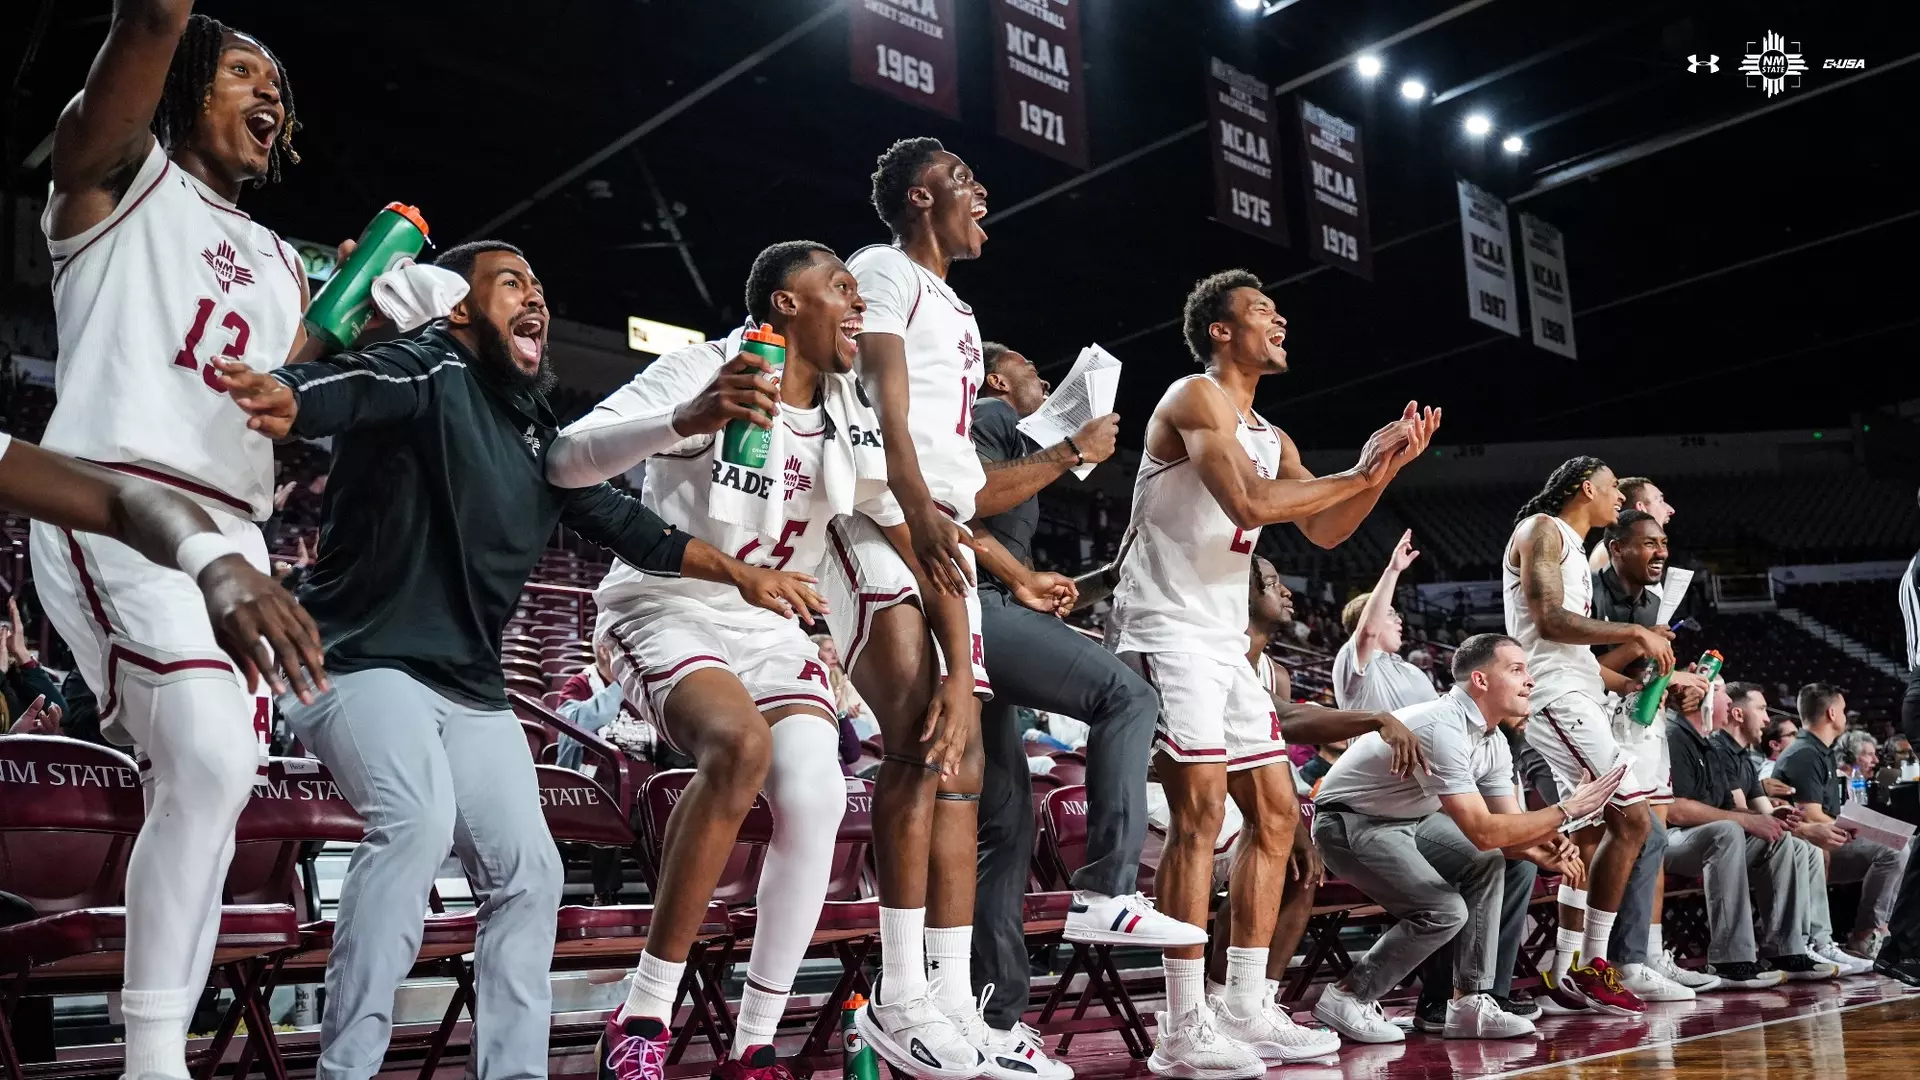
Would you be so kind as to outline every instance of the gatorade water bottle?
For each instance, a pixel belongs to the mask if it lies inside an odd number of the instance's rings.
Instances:
[[[1634,721],[1642,727],[1650,726],[1659,714],[1671,677],[1670,673],[1658,677],[1640,692],[1633,715]],[[1725,658],[1713,649],[1702,654],[1696,665],[1699,674],[1711,683],[1719,674]]]
[[[724,429],[721,456],[726,463],[759,469],[765,466],[770,445],[771,430],[757,426],[743,419],[730,420]],[[774,332],[768,323],[758,329],[745,331],[740,351],[762,357],[773,370],[771,378],[777,393],[785,361],[785,338]]]
[[[855,1021],[856,1012],[867,1004],[865,997],[855,992],[843,1007],[840,1026],[843,1050],[843,1073],[845,1080],[878,1080],[877,1058],[874,1049],[859,1036]]]
[[[356,249],[311,302],[303,320],[308,330],[337,350],[348,348],[375,314],[371,292],[373,280],[403,259],[417,256],[428,241],[428,225],[415,207],[393,202],[377,214],[359,238]]]

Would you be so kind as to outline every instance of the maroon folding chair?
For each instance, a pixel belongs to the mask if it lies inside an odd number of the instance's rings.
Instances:
[[[529,720],[521,720],[520,725],[526,738],[530,754],[536,762],[540,759],[541,752],[556,740],[551,730],[541,723]]]
[[[21,997],[100,993],[122,989],[127,910],[115,905],[124,891],[126,862],[144,817],[141,779],[133,760],[109,748],[57,736],[0,736],[0,889],[24,898],[41,916],[0,930],[0,1063],[11,1080],[24,1078],[10,1023]],[[299,944],[295,910],[284,904],[224,907],[213,957],[213,970],[241,996],[251,998],[267,959]],[[249,1040],[272,1030],[263,1009],[251,1017]],[[118,1068],[114,1059],[101,1059],[92,1072]]]
[[[1075,751],[1057,751],[1049,755],[1054,763],[1049,773],[1063,785],[1085,785],[1087,763],[1084,755]]]
[[[1143,1021],[1111,958],[1112,945],[1067,942],[1073,953],[1032,1026],[1043,1035],[1061,1035],[1058,1052],[1067,1052],[1077,1032],[1119,1030],[1131,1056],[1145,1058],[1153,1046]],[[1081,785],[1063,786],[1045,794],[1042,804],[1043,829],[1038,843],[1046,852],[1054,879],[1064,885],[1085,862],[1088,833],[1086,788]],[[1068,1020],[1055,1020],[1055,1015],[1063,1005],[1074,976],[1084,970],[1089,979]],[[1087,1018],[1086,1013],[1096,994],[1107,1010],[1107,1019]],[[1059,901],[1034,899],[1045,915]],[[1143,862],[1141,874],[1150,873]],[[1064,927],[1064,912],[1058,915]]]

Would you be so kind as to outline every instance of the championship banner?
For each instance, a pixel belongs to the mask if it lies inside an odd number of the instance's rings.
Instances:
[[[1309,250],[1318,260],[1370,280],[1372,259],[1366,200],[1366,186],[1359,128],[1302,98],[1299,104],[1303,151],[1302,158],[1307,186],[1306,214]]]
[[[1277,119],[1269,85],[1216,58],[1209,58],[1207,81],[1209,129],[1215,184],[1215,216],[1222,224],[1282,246],[1288,243],[1274,148],[1277,142]]]
[[[1004,138],[1082,169],[1089,165],[1077,6],[1085,0],[993,0],[992,7],[997,20],[995,38],[1001,52],[995,70],[998,133]]]
[[[954,0],[849,0],[851,68],[854,83],[955,119],[959,119],[957,35]]]
[[[1570,359],[1577,359],[1562,233],[1554,226],[1523,212],[1519,216],[1526,262],[1532,339],[1539,347]]]
[[[1508,208],[1503,201],[1461,178],[1458,187],[1470,317],[1517,337],[1519,333],[1508,224]]]

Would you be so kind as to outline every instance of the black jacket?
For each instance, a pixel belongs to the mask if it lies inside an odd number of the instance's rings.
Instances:
[[[412,338],[381,342],[365,350],[280,369],[273,374],[293,389],[299,401],[293,436],[335,436],[316,564],[299,597],[322,631],[330,673],[395,668],[460,703],[487,708],[507,708],[499,654],[499,639],[531,571],[560,522],[649,573],[677,574],[688,536],[607,484],[572,491],[553,487],[544,480],[544,457],[557,431],[552,413],[540,394],[499,384],[439,322]]]

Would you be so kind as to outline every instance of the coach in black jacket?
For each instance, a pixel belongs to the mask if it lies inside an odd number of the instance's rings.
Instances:
[[[553,379],[546,354],[548,315],[541,286],[517,248],[484,241],[448,250],[437,263],[467,278],[470,290],[448,315],[414,337],[260,375],[235,364],[224,369],[230,392],[263,435],[335,438],[316,568],[301,597],[322,632],[334,689],[311,706],[280,702],[296,735],[324,761],[370,828],[343,884],[318,1071],[321,1080],[361,1080],[377,1071],[388,1047],[395,990],[415,961],[432,881],[451,845],[480,893],[473,1070],[480,1077],[546,1075],[550,1018],[549,968],[562,882],[561,863],[544,822],[532,759],[505,695],[497,643],[521,591],[557,524],[563,523],[643,570],[732,583],[753,603],[780,611],[819,605],[805,578],[744,565],[667,524],[640,503],[606,485],[565,491],[545,483],[543,459],[557,429],[543,395]]]

